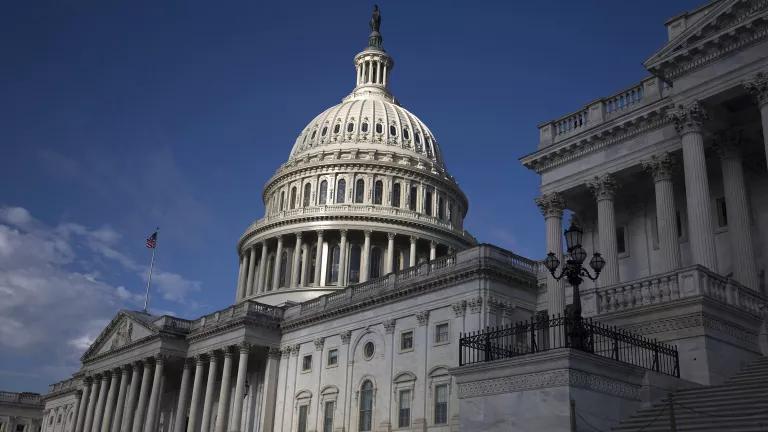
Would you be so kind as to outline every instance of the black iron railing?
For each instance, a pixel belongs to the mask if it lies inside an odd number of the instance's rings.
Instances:
[[[676,377],[680,377],[678,352],[675,346],[656,341],[615,327],[611,327],[588,319],[575,320],[559,315],[549,317],[543,316],[501,327],[489,327],[483,330],[461,334],[459,360],[460,366],[509,358],[561,348],[572,348]]]

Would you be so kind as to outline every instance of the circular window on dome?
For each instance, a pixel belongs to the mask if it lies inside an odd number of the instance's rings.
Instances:
[[[324,136],[328,133],[327,132],[328,128],[327,127],[323,127],[322,132],[321,130],[321,135]]]
[[[391,125],[389,129],[389,132],[391,136],[397,136],[397,129],[395,125]]]
[[[364,357],[368,360],[372,358],[375,352],[375,346],[373,342],[370,341],[364,344],[363,351]]]
[[[361,130],[363,133],[367,133],[368,131],[368,124],[367,122],[363,122],[361,126]]]
[[[383,127],[381,123],[377,123],[379,124],[376,124],[376,133],[377,133],[381,134],[383,131]]]
[[[340,129],[340,125],[338,124],[337,123],[334,127],[334,133],[337,134],[339,133]]]
[[[354,125],[351,121],[347,126],[347,132],[353,132],[354,128]]]

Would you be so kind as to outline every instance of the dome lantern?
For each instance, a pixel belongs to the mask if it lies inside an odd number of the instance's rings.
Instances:
[[[356,55],[354,61],[356,69],[356,88],[372,86],[386,89],[388,76],[394,65],[393,60],[383,48],[383,39],[380,33],[381,16],[377,5],[375,4],[370,23],[371,32],[368,39],[368,45],[363,51]]]

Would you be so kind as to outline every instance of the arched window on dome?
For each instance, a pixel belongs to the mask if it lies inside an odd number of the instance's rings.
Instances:
[[[278,288],[285,287],[287,283],[288,263],[288,255],[287,251],[283,251],[280,258],[280,270]]]
[[[345,201],[346,187],[346,183],[345,179],[340,179],[337,184],[336,197],[336,203],[344,203]]]
[[[370,262],[369,266],[370,270],[370,279],[376,278],[382,276],[382,250],[378,247],[372,247],[370,255]]]
[[[365,380],[362,384],[360,389],[359,410],[359,425],[358,430],[361,432],[368,432],[372,430],[373,418],[373,386],[370,380]]]
[[[373,196],[373,204],[377,205],[381,205],[382,203],[383,187],[383,183],[380,179],[374,183]]]
[[[340,254],[340,250],[339,245],[335,245],[330,249],[329,256],[328,266],[327,273],[327,282],[333,284],[338,283],[339,271]]]
[[[311,191],[311,185],[310,183],[306,183],[304,187],[303,196],[303,200],[302,204],[304,208],[310,205]]]
[[[285,210],[285,191],[281,191],[280,198],[280,211]]]
[[[361,250],[360,246],[355,244],[350,248],[349,265],[348,279],[349,283],[358,283],[360,280],[361,254]]]
[[[419,132],[416,132],[414,136],[415,146],[417,152],[420,153],[423,151],[423,147],[421,143],[421,136]]]
[[[403,128],[403,138],[407,140],[410,139],[410,134],[407,128]]]
[[[397,207],[399,208],[401,204],[401,187],[400,183],[394,183],[393,185],[392,196],[392,201],[391,203],[392,207]]]
[[[354,202],[357,203],[363,203],[364,199],[365,191],[365,183],[363,179],[358,179],[355,184],[355,198]]]
[[[444,219],[445,215],[445,208],[444,201],[442,197],[438,197],[438,218],[442,220]]]
[[[366,133],[368,132],[368,127],[369,127],[367,122],[363,122],[361,126],[361,132]]]
[[[291,188],[290,197],[290,201],[289,206],[290,204],[290,209],[294,209],[296,205],[296,195],[297,191],[295,186]]]
[[[381,123],[377,123],[375,128],[376,132],[376,133],[380,134],[383,133],[383,127]]]
[[[316,135],[317,130],[315,130],[317,129],[313,130],[311,135],[311,139],[313,139],[317,136]]]
[[[347,125],[347,132],[351,133],[352,132],[354,131],[354,123],[350,122]]]
[[[397,127],[393,124],[394,125],[390,125],[389,132],[390,136],[396,137],[397,135]]]
[[[416,211],[417,207],[417,198],[418,190],[416,186],[411,186],[410,188],[409,203],[409,209],[412,211]]]
[[[424,211],[426,215],[432,216],[433,214],[432,210],[433,210],[432,200],[433,196],[432,192],[428,190],[425,194],[424,203]]]
[[[328,183],[326,180],[322,180],[320,184],[319,192],[318,197],[318,204],[321,205],[325,205],[327,202]]]
[[[326,136],[328,129],[326,125],[325,128],[324,126],[321,132],[321,136]]]
[[[427,137],[425,147],[427,154],[428,157],[432,158],[433,155],[432,142],[433,141],[428,138]]]
[[[340,124],[337,123],[334,127],[333,133],[336,134],[338,134],[340,131]]]

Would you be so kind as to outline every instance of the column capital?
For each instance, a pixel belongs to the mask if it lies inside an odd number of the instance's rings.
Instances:
[[[234,350],[233,350],[231,346],[226,346],[222,348],[223,356],[226,358],[231,358],[233,355]]]
[[[318,237],[322,237],[324,233],[324,230],[316,230],[316,232]]]
[[[430,246],[431,248],[435,248],[438,244],[435,240],[430,240]]]
[[[340,229],[339,231],[342,238],[346,238],[348,230],[346,229]]]
[[[267,354],[268,358],[275,359],[279,359],[282,353],[282,351],[277,347],[276,347],[271,346],[267,348]]]
[[[465,315],[467,305],[467,301],[465,300],[461,300],[461,301],[453,303],[452,306],[453,311],[455,315],[456,318],[461,317]]]
[[[410,240],[411,244],[415,243],[417,242],[419,238],[416,236],[412,235],[411,237],[410,235]]]
[[[666,180],[671,180],[672,174],[675,167],[675,160],[669,152],[664,152],[659,154],[651,156],[650,158],[642,161],[642,168],[653,176],[655,182]]]
[[[303,236],[303,232],[301,231],[297,232],[296,231],[295,235],[297,239],[297,240],[301,240]]]
[[[317,351],[322,351],[324,347],[325,342],[325,338],[324,337],[321,337],[314,339],[314,343],[315,349]]]
[[[554,217],[561,218],[566,205],[565,201],[560,192],[552,192],[550,193],[543,194],[534,200],[536,204],[545,218]]]
[[[364,236],[369,239],[372,234],[372,230],[364,230]]]
[[[758,72],[752,79],[743,83],[743,85],[750,94],[754,96],[761,108],[767,104],[768,104],[768,73],[764,72]]]
[[[741,157],[740,148],[742,134],[742,130],[729,130],[717,134],[715,140],[714,148],[718,156],[722,159],[729,159]]]
[[[678,134],[682,136],[688,133],[697,132],[701,132],[703,123],[708,119],[708,114],[698,101],[695,100],[687,105],[680,104],[668,110],[666,114],[668,119],[672,121]]]
[[[608,200],[613,200],[616,190],[618,186],[613,175],[609,173],[607,173],[600,176],[596,176],[586,184],[591,191],[597,200],[597,201]]]
[[[131,364],[125,364],[117,368],[122,371],[120,372],[124,375],[126,375],[130,372],[132,368]]]
[[[283,235],[277,235],[276,238],[279,244],[282,244],[283,240]]]
[[[396,233],[390,232],[388,232],[387,235],[388,240],[394,240],[396,236]]]
[[[280,349],[281,356],[284,358],[288,358],[290,356],[291,352],[291,347],[289,346],[285,346]]]
[[[188,357],[184,359],[184,369],[188,369],[194,366],[196,362],[196,359],[191,357]]]
[[[388,319],[383,322],[384,329],[386,334],[390,334],[394,333],[395,328],[396,324],[396,320],[394,319]]]
[[[347,345],[350,343],[351,337],[351,331],[348,330],[341,333],[340,336],[342,343],[342,344]]]
[[[194,357],[196,365],[199,366],[203,365],[206,361],[207,357],[205,354],[198,354],[194,356]]]
[[[295,357],[296,357],[299,355],[300,349],[300,344],[295,344],[290,347],[291,355]]]
[[[416,313],[417,323],[418,321],[418,326],[424,326],[427,324],[430,312],[429,310],[423,310],[425,311],[420,311]]]
[[[246,352],[250,352],[253,346],[249,343],[244,341],[235,346],[237,351],[240,353]]]

